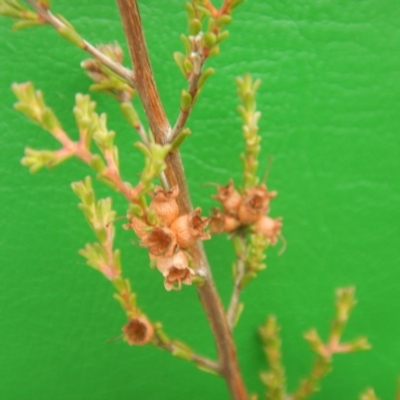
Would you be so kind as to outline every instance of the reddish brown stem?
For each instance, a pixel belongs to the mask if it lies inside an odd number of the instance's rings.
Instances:
[[[198,83],[200,78],[203,65],[204,65],[205,59],[202,59],[200,66],[200,70],[198,73],[194,73],[189,79],[189,83],[188,92],[191,96],[192,100],[191,104],[189,108],[185,110],[180,110],[179,115],[170,135],[169,142],[173,143],[173,141],[179,134],[185,126],[186,122],[189,117],[194,105],[198,91]]]
[[[135,71],[136,83],[136,89],[140,97],[153,134],[157,143],[165,143],[170,133],[171,128],[164,111],[156,86],[151,68],[138,7],[136,0],[117,0],[126,37]],[[194,262],[195,268],[202,271],[205,277],[205,284],[198,289],[199,297],[205,311],[215,338],[221,375],[225,378],[233,400],[247,400],[247,393],[239,370],[234,343],[226,319],[224,310],[214,284],[206,255],[202,245],[199,241],[192,249],[192,255]],[[177,200],[179,205],[181,214],[186,214],[193,210],[179,152],[175,151],[168,156],[166,160],[167,165],[166,176],[171,186],[178,184],[180,190],[180,194]]]

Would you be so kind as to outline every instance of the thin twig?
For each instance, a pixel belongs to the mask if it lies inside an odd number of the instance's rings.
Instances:
[[[205,59],[201,59],[199,62],[199,71],[193,72],[189,79],[189,83],[188,92],[191,96],[192,102],[189,108],[184,110],[181,109],[176,122],[168,138],[168,142],[172,143],[179,134],[184,127],[186,122],[189,117],[194,105],[195,100],[198,93],[198,82],[200,78],[202,69],[205,61]]]
[[[219,364],[215,361],[208,358],[200,355],[194,352],[190,352],[190,361],[194,362],[198,365],[215,372],[217,374],[221,373],[220,372],[220,368]],[[173,353],[177,350],[179,350],[179,346],[175,345],[173,342],[167,343],[169,344],[158,342],[157,341],[156,346],[165,350],[169,352]]]
[[[236,276],[234,282],[234,286],[227,312],[227,321],[229,326],[232,331],[234,326],[238,307],[241,290],[241,283],[245,273],[245,266],[246,244],[246,237],[244,233],[239,233],[237,239],[241,241],[241,246],[240,246],[242,250],[241,254],[237,255],[237,267]]]
[[[83,49],[94,57],[128,83],[131,87],[135,87],[135,77],[133,71],[124,67],[107,56],[87,41],[83,39],[84,46]],[[51,25],[57,30],[66,26],[65,24],[48,10],[40,6],[36,1],[32,0],[24,0],[30,5],[31,5],[42,19]]]
[[[62,151],[68,154],[74,155],[90,166],[95,156],[89,151],[82,140],[76,142],[72,141],[64,130],[58,128],[52,132],[53,136],[61,143],[63,147]],[[129,202],[135,203],[139,200],[134,196],[133,192],[127,184],[123,182],[116,167],[113,157],[107,157],[106,161],[107,165],[106,170],[101,174],[113,182],[119,192],[125,196]]]
[[[139,10],[136,0],[117,0],[118,5],[136,76],[136,89],[141,99],[150,127],[157,143],[165,143],[171,129],[157,91],[145,42]],[[215,338],[219,361],[221,374],[225,378],[233,400],[247,400],[247,394],[238,364],[235,347],[222,304],[215,287],[206,255],[202,244],[200,240],[191,250],[191,255],[196,269],[202,272],[205,280],[204,286],[198,288],[198,293]],[[181,214],[186,214],[193,210],[181,159],[178,150],[169,154],[166,159],[166,176],[171,186],[178,185],[180,190],[177,200]]]
[[[143,143],[147,146],[149,145],[149,141],[147,135],[147,133],[142,123],[141,122],[137,122],[139,123],[135,126],[134,127],[136,130],[139,136]]]

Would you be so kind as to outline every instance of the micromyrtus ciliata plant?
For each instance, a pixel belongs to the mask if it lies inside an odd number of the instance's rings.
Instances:
[[[261,137],[258,132],[258,121],[261,114],[257,111],[255,97],[261,82],[246,74],[236,80],[244,143],[242,181],[214,182],[216,207],[208,212],[192,205],[180,155],[180,146],[191,133],[186,124],[201,90],[215,70],[205,66],[209,59],[219,54],[221,44],[228,36],[227,26],[231,23],[233,13],[244,0],[226,0],[218,7],[210,0],[192,0],[185,3],[188,22],[188,33],[182,36],[183,50],[172,55],[188,84],[181,92],[180,107],[176,121],[172,124],[168,121],[156,87],[145,42],[137,0],[117,0],[133,69],[123,66],[123,51],[116,43],[95,46],[86,41],[64,17],[54,12],[49,0],[0,0],[0,14],[15,19],[14,29],[49,25],[68,41],[89,54],[80,65],[93,82],[89,90],[105,93],[118,102],[122,114],[138,135],[137,149],[143,154],[144,166],[136,182],[126,182],[120,173],[117,147],[114,143],[115,132],[108,130],[106,115],[97,113],[95,104],[88,95],[77,94],[73,111],[79,132],[79,140],[73,140],[45,101],[41,91],[35,89],[32,83],[13,83],[12,89],[18,99],[15,109],[50,133],[59,144],[59,149],[55,151],[26,148],[22,163],[34,173],[43,167],[52,168],[72,157],[77,157],[95,172],[97,179],[126,198],[126,216],[123,226],[149,254],[149,267],[154,269],[154,284],[169,292],[196,289],[213,333],[217,352],[215,360],[199,354],[183,342],[168,337],[161,324],[146,313],[146,305],[139,302],[130,282],[123,274],[119,250],[114,248],[116,212],[112,208],[111,198],[96,199],[90,177],[71,185],[80,200],[79,207],[98,240],[79,251],[89,266],[99,271],[115,288],[115,297],[126,314],[126,323],[122,328],[122,339],[131,346],[151,345],[169,352],[174,356],[194,363],[200,370],[218,375],[225,380],[232,399],[241,400],[249,399],[294,400],[306,399],[319,389],[321,379],[330,372],[334,354],[369,349],[367,338],[362,337],[343,343],[341,337],[355,303],[353,287],[341,288],[336,291],[335,313],[327,341],[323,341],[315,329],[308,331],[305,337],[315,355],[315,360],[309,373],[293,391],[288,392],[281,354],[280,329],[275,316],[270,316],[258,330],[269,369],[259,374],[266,391],[263,395],[252,394],[246,389],[240,370],[232,334],[243,310],[239,294],[264,268],[265,251],[271,246],[286,247],[282,232],[283,217],[271,215],[271,205],[278,193],[259,178],[258,163]],[[225,308],[218,296],[202,241],[225,234],[233,246],[236,259],[233,265],[233,285],[231,299]],[[147,122],[142,122],[132,102],[136,95],[141,101]],[[371,388],[359,396],[363,400],[378,399]]]

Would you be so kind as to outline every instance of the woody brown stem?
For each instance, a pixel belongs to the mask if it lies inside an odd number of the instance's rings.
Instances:
[[[138,6],[136,0],[117,0],[118,5],[132,61],[135,69],[136,89],[140,97],[154,137],[157,143],[165,143],[172,130],[168,121],[157,90],[145,42]],[[196,269],[202,271],[205,279],[205,284],[198,289],[199,297],[205,311],[215,338],[218,355],[219,370],[226,381],[233,400],[247,400],[247,395],[243,380],[239,369],[234,342],[226,319],[224,310],[214,284],[207,258],[202,243],[198,242],[192,249],[191,253]],[[175,185],[179,185],[180,193],[177,199],[181,215],[190,213],[193,209],[181,160],[178,150],[168,154],[167,161],[166,177],[171,187]]]

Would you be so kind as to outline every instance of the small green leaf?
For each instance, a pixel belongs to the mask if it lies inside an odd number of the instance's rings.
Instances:
[[[65,18],[64,17],[64,16],[60,14],[56,14],[56,16],[64,25],[70,29],[70,30],[75,31],[75,29],[71,23]]]
[[[201,31],[202,27],[201,21],[199,19],[195,18],[194,18],[189,21],[189,34],[195,36]]]
[[[193,6],[190,2],[186,2],[185,5],[185,6],[187,13],[189,19],[191,19],[195,17],[195,11]]]
[[[193,99],[192,98],[191,94],[187,91],[186,90],[182,90],[181,93],[181,102],[180,106],[182,111],[187,111],[191,108]]]
[[[225,27],[229,24],[230,24],[232,20],[232,16],[228,15],[229,14],[225,14],[217,18],[216,22],[218,27],[221,29]]]
[[[215,70],[212,68],[208,68],[204,71],[203,71],[199,79],[198,84],[198,88],[201,89],[204,85],[206,81],[209,77],[215,73]]]
[[[210,47],[214,46],[217,41],[217,36],[212,32],[208,32],[204,34],[203,40],[204,42],[207,47]]]
[[[57,30],[60,35],[73,44],[81,48],[84,48],[85,46],[84,40],[81,37],[76,31],[67,26],[62,26]]]
[[[215,56],[219,54],[220,52],[220,47],[217,45],[216,45],[212,47],[209,52],[209,56]]]
[[[228,38],[229,36],[229,31],[224,31],[220,33],[219,33],[217,37],[217,42],[219,43]]]
[[[127,102],[121,102],[120,104],[120,108],[125,118],[131,126],[133,126],[136,130],[140,124],[139,116],[138,115],[135,109],[132,104],[133,103]]]
[[[186,58],[184,54],[180,52],[174,52],[173,55],[175,61],[182,73],[186,78],[186,73],[185,69],[184,64]]]
[[[201,371],[215,375],[221,375],[218,372],[213,369],[207,367],[203,365],[197,364],[196,365],[197,369],[199,369]]]
[[[100,174],[104,172],[106,168],[106,166],[102,158],[97,154],[95,154],[91,159],[89,164],[91,168],[95,170],[96,172]]]
[[[17,19],[21,18],[23,15],[23,13],[19,10],[12,8],[6,5],[0,5],[0,15],[2,15],[6,17]]]
[[[171,151],[174,150],[179,149],[182,143],[183,143],[187,136],[189,136],[191,133],[190,129],[186,128],[184,128],[177,136],[171,144]]]
[[[181,35],[180,37],[183,43],[185,50],[186,55],[189,55],[191,51],[191,45],[189,39],[186,35],[182,34]]]

